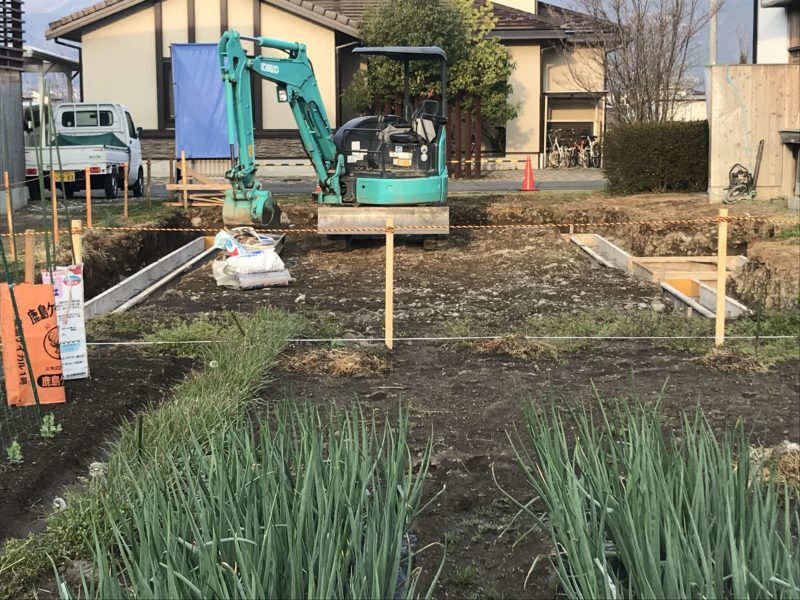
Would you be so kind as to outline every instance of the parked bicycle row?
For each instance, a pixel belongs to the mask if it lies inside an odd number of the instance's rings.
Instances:
[[[601,147],[599,137],[585,133],[580,133],[573,129],[569,130],[556,129],[548,131],[547,163],[549,167],[556,169],[563,167],[570,168],[574,167],[593,168],[599,168],[601,164]]]

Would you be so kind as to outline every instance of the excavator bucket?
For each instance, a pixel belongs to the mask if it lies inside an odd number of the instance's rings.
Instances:
[[[381,207],[376,206],[344,207],[320,206],[318,210],[318,234],[331,236],[342,235],[379,235],[385,231],[387,217],[393,217],[395,232],[399,235],[449,235],[449,208],[445,206]]]
[[[259,191],[255,200],[247,200],[238,198],[234,190],[226,190],[223,206],[223,222],[227,225],[255,224],[272,228],[280,226],[282,212],[278,204],[272,198],[271,193],[264,191]]]

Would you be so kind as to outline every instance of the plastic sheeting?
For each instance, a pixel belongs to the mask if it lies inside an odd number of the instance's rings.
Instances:
[[[219,67],[216,44],[172,44],[172,69],[175,111],[176,149],[176,158],[180,156],[181,150],[185,151],[186,157],[190,159],[218,159],[230,157],[230,151],[227,137],[226,110],[223,84]]]

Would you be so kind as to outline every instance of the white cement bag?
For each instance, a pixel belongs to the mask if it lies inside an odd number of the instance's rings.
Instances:
[[[227,272],[245,275],[259,273],[264,273],[284,270],[285,266],[279,255],[273,250],[264,250],[258,253],[246,255],[232,256],[225,261]]]

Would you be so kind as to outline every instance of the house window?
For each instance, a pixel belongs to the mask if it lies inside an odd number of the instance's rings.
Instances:
[[[174,91],[172,72],[172,67],[171,58],[162,58],[162,71],[164,86],[163,98],[161,100],[163,113],[165,117],[165,123],[167,127],[175,127],[175,114]]]

